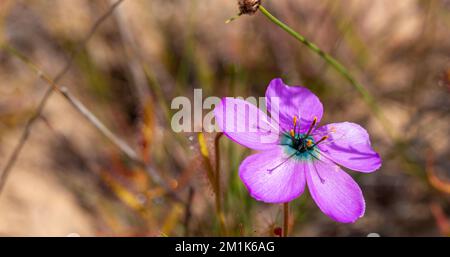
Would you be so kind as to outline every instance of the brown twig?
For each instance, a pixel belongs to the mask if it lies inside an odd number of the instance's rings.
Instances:
[[[150,93],[146,75],[141,61],[141,57],[139,53],[138,45],[134,36],[131,30],[127,25],[124,14],[122,9],[114,13],[114,16],[122,43],[125,50],[129,72],[136,90],[139,103],[141,109],[143,109],[150,97]],[[113,0],[109,1],[113,3]]]
[[[109,140],[117,147],[132,161],[137,165],[145,169],[155,183],[163,187],[166,192],[176,200],[182,203],[184,202],[170,187],[159,175],[154,168],[146,164],[126,142],[118,137],[110,130],[83,104],[70,93],[67,88],[59,86],[53,79],[33,63],[25,56],[13,48],[6,46],[7,49],[26,64],[43,80],[48,83],[53,90],[61,94],[79,113],[105,136]]]
[[[34,123],[40,116],[52,92],[56,91],[62,94],[80,114],[84,116],[87,120],[115,145],[131,160],[137,165],[145,169],[155,183],[163,187],[166,192],[170,196],[179,202],[184,203],[180,196],[172,190],[152,167],[141,160],[133,149],[124,141],[119,138],[112,132],[91,112],[77,99],[72,95],[70,93],[67,88],[58,86],[56,79],[61,79],[64,74],[68,71],[71,64],[76,53],[80,51],[81,47],[76,51],[72,55],[68,62],[59,75],[54,80],[33,63],[25,56],[10,46],[4,46],[7,50],[26,64],[43,80],[50,85],[49,90],[47,90],[44,97],[41,101],[35,113],[28,121],[24,131],[19,141],[5,167],[0,178],[0,194],[1,194],[8,176],[29,136],[32,127]],[[119,0],[102,16],[99,19],[93,26],[90,32],[84,40],[82,45],[86,44],[99,26],[105,19],[111,15],[114,10],[123,0]]]
[[[48,100],[53,93],[54,87],[50,86],[46,91],[43,97],[39,103],[37,109],[27,122],[18,142],[13,151],[11,155],[8,159],[2,171],[0,178],[0,194],[2,192],[7,179],[19,156],[25,144],[29,137],[32,128],[35,122],[40,116],[42,112],[45,107]],[[95,33],[100,26],[113,12],[124,0],[118,0],[115,4],[111,5],[107,12],[104,13],[94,24],[91,29],[82,42],[81,42],[76,50],[72,52],[72,53],[65,65],[55,78],[54,81],[57,82],[68,72],[73,62],[75,56],[80,52]],[[8,47],[9,50],[14,52],[20,55],[15,55],[24,61],[27,59],[22,55],[13,49]],[[40,72],[34,64],[31,68],[40,74]]]
[[[68,100],[71,105],[107,138],[123,152],[127,157],[136,162],[141,162],[137,154],[126,142],[119,138],[110,130],[90,111],[77,99],[70,93],[66,87],[62,87],[60,88],[56,86],[57,90]]]

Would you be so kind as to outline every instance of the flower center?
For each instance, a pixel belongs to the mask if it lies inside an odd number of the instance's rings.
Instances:
[[[293,129],[290,130],[289,133],[284,133],[281,139],[280,145],[286,146],[285,150],[289,157],[290,158],[295,158],[296,160],[303,161],[318,159],[320,155],[320,151],[316,146],[326,140],[329,136],[325,136],[316,142],[311,135],[317,123],[317,118],[315,117],[308,130],[306,133],[299,133],[297,130],[298,120],[297,116],[294,116],[293,121]]]
[[[305,134],[297,132],[297,123],[298,119],[297,116],[294,116],[293,121],[293,129],[290,130],[289,133],[283,133],[281,140],[280,145],[284,146],[285,151],[288,157],[276,166],[268,170],[269,173],[271,173],[275,170],[283,166],[287,162],[291,159],[294,159],[301,162],[314,161],[318,161],[321,155],[320,149],[316,146],[329,138],[326,135],[316,142],[315,141],[311,134],[314,129],[318,119],[315,117],[308,130]],[[325,183],[325,179],[320,175],[316,168],[315,171],[320,179],[321,183]]]
[[[285,151],[288,156],[287,158],[273,168],[267,169],[270,173],[279,168],[291,159],[304,162],[307,161],[312,161],[319,160],[321,152],[316,146],[329,138],[326,135],[316,142],[315,141],[311,134],[313,131],[317,122],[317,117],[315,117],[308,130],[305,134],[297,132],[297,123],[298,119],[297,116],[294,116],[293,121],[293,129],[290,130],[289,133],[284,133],[281,137],[280,145],[283,146]],[[319,176],[323,182],[324,181],[320,175]]]

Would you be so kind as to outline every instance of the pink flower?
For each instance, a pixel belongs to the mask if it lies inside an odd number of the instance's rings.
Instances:
[[[260,152],[247,157],[239,166],[239,175],[254,199],[269,203],[283,203],[291,201],[301,195],[307,184],[312,197],[322,211],[336,221],[345,223],[354,222],[365,214],[365,202],[360,186],[339,166],[365,173],[375,172],[381,165],[381,157],[372,149],[368,133],[365,129],[356,124],[348,122],[328,124],[321,127],[317,126],[323,116],[323,106],[317,96],[304,87],[292,87],[285,85],[281,79],[274,79],[266,90],[266,105],[271,114],[270,117],[253,105],[243,100],[231,98],[224,98],[214,111],[217,124],[227,137],[244,146]]]

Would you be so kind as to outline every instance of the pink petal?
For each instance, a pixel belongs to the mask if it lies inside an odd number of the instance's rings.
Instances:
[[[249,156],[241,164],[239,170],[240,177],[249,191],[252,197],[260,201],[271,203],[281,203],[288,202],[298,197],[303,193],[305,185],[305,174],[304,169],[300,162],[296,161],[293,159],[286,161],[289,157],[280,147],[271,150]],[[278,166],[279,167],[272,171],[270,170]]]
[[[266,150],[277,146],[279,142],[279,134],[278,125],[272,122],[269,117],[254,105],[243,100],[231,98],[224,98],[219,105],[217,105],[214,111],[217,124],[223,133],[234,141],[246,147],[256,150]]]
[[[297,86],[289,86],[283,83],[282,79],[275,79],[270,82],[266,92],[266,99],[267,109],[275,120],[276,113],[279,113],[279,120],[280,126],[284,131],[288,131],[293,128],[293,119],[295,115],[299,118],[299,122],[300,132],[306,132],[316,116],[320,122],[323,114],[323,106],[318,97],[305,87]]]
[[[328,135],[329,137],[326,141],[319,145],[320,150],[329,158],[335,162],[350,169],[362,172],[372,172],[380,168],[382,163],[380,156],[372,149],[368,133],[364,128],[356,124],[347,122],[330,124],[329,124],[316,130],[315,134],[317,134],[314,139],[319,140],[321,136]]]
[[[349,175],[343,171],[338,166],[331,162],[321,160],[309,163],[306,172],[306,178],[309,190],[312,197],[320,209],[324,213],[336,221],[344,223],[349,223],[354,222],[359,218],[363,216],[365,211],[365,202],[360,188],[356,182]]]

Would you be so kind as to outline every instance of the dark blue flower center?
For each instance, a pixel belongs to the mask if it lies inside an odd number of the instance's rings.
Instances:
[[[320,153],[318,148],[316,145],[313,137],[309,135],[303,134],[295,134],[293,138],[290,134],[282,134],[280,145],[284,146],[285,151],[288,156],[292,156],[292,158],[301,161],[306,161],[313,160],[318,158]]]
[[[326,135],[316,142],[315,141],[312,135],[318,120],[316,116],[305,134],[297,132],[297,123],[298,119],[296,115],[293,118],[293,129],[290,130],[289,133],[283,133],[281,137],[280,144],[283,148],[288,157],[279,164],[273,168],[268,169],[269,173],[277,169],[291,159],[302,162],[319,160],[320,156],[320,149],[316,146],[329,138]]]
[[[321,139],[316,142],[312,136],[312,133],[315,129],[318,120],[315,116],[306,133],[298,133],[297,128],[298,117],[294,115],[293,120],[293,129],[290,130],[289,133],[283,133],[280,144],[285,146],[285,150],[289,157],[300,161],[304,161],[319,160],[320,154],[320,150],[316,146],[321,143],[329,137],[325,136]]]
[[[293,120],[293,128],[287,133],[283,133],[281,137],[280,144],[283,148],[288,157],[279,164],[272,168],[268,169],[269,172],[272,172],[277,169],[283,166],[287,162],[292,159],[299,162],[312,161],[319,160],[320,156],[320,149],[316,146],[329,138],[326,135],[316,142],[315,141],[312,135],[314,131],[318,120],[315,116],[310,126],[306,133],[298,133],[297,128],[298,117],[294,115]]]

